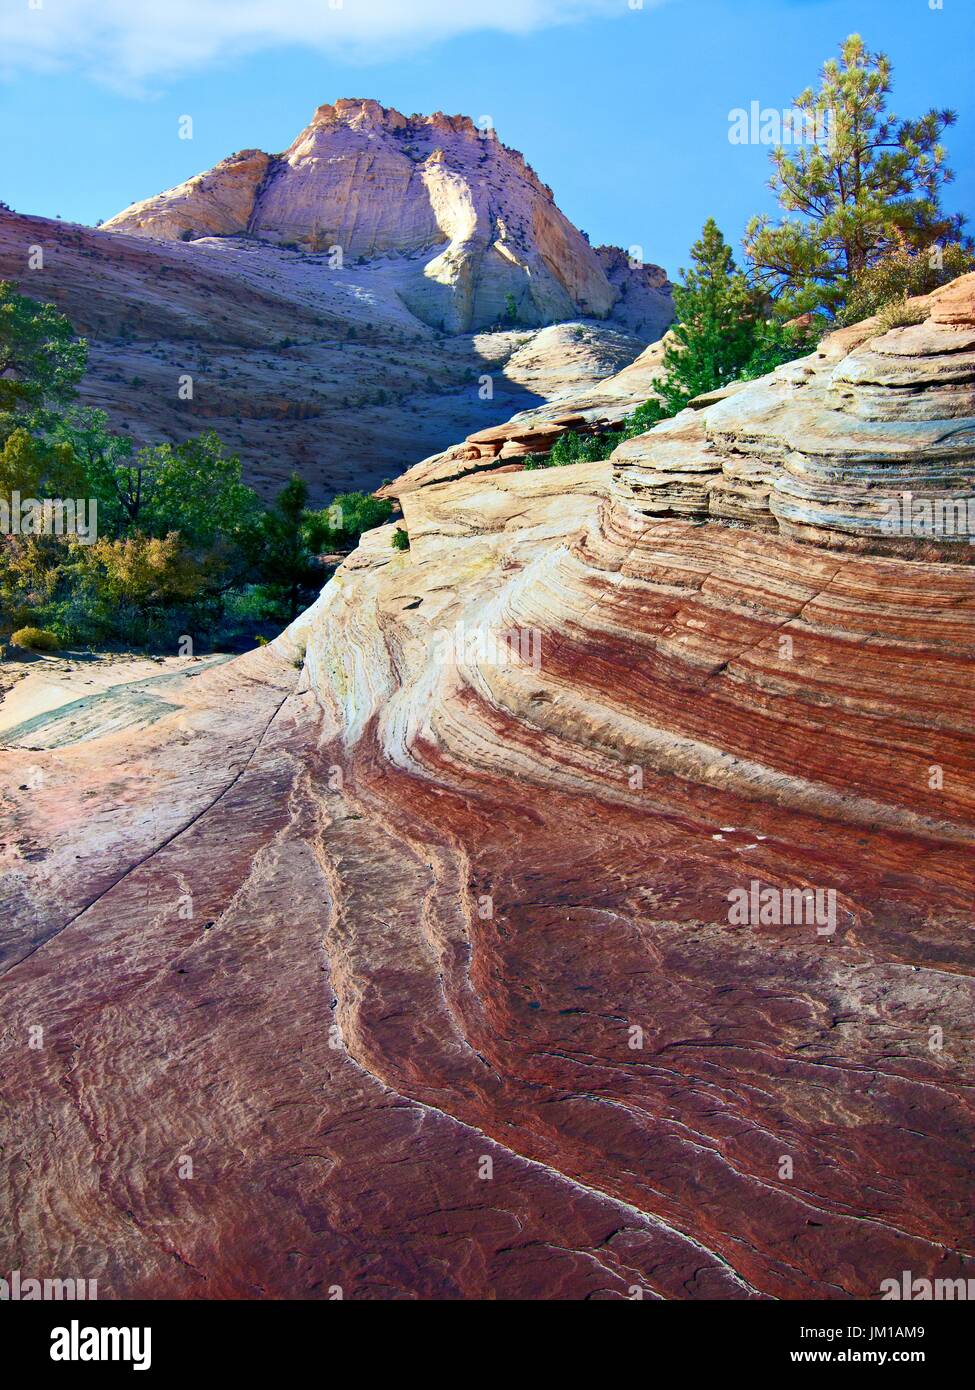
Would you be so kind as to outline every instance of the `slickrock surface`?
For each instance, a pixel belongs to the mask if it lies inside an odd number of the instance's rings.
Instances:
[[[5,811],[0,1268],[99,1279],[99,1296],[398,1298],[451,1297],[626,1298],[876,1297],[885,1277],[972,1277],[973,837],[975,833],[975,586],[967,566],[834,550],[759,528],[644,514],[609,461],[563,469],[470,471],[452,481],[398,484],[411,549],[393,551],[390,526],[367,534],[316,603],[276,644],[188,681],[180,709],[135,733],[95,735],[57,750],[0,753]],[[732,923],[728,894],[751,885],[835,892],[835,927]],[[918,369],[915,408],[941,393]]]
[[[89,370],[81,389],[83,402],[106,410],[114,427],[139,441],[179,440],[210,427],[241,454],[247,480],[269,496],[297,469],[323,503],[342,490],[376,487],[408,463],[519,410],[595,384],[632,361],[647,343],[616,320],[445,336],[414,317],[398,293],[414,266],[409,257],[385,257],[332,269],[327,254],[311,255],[246,238],[214,237],[186,244],[111,233],[0,210],[0,278],[12,279],[24,294],[55,303],[90,341]],[[43,250],[43,269],[27,269],[33,247]]]
[[[379,496],[400,498],[418,488],[449,481],[468,475],[521,468],[526,454],[546,455],[559,437],[569,429],[583,433],[617,429],[627,415],[651,396],[661,371],[665,340],[651,345],[613,376],[555,395],[549,402],[517,413],[506,422],[474,432],[458,444],[418,462],[403,475],[377,491]]]
[[[212,655],[195,660],[178,657],[136,657],[81,654],[37,657],[28,663],[7,659],[0,668],[0,744],[23,749],[50,749],[71,744],[108,731],[144,727],[180,706],[190,683],[209,667],[231,658],[224,655]]]
[[[104,223],[108,230],[165,240],[238,234],[319,251],[337,246],[346,260],[388,255],[413,257],[398,288],[408,308],[428,325],[465,334],[500,322],[513,302],[519,324],[536,326],[577,317],[605,318],[619,305],[619,321],[655,340],[672,319],[667,278],[658,266],[632,266],[620,248],[594,248],[557,208],[552,195],[520,154],[465,116],[402,114],[373,100],[343,99],[320,107],[286,152],[272,157],[255,150],[241,152],[172,189],[134,205]]]
[[[742,523],[834,545],[870,543],[895,553],[924,540],[925,503],[937,508],[930,541],[943,541],[957,553],[975,533],[975,275],[968,275],[929,296],[908,301],[909,316],[921,321],[888,329],[877,318],[827,337],[814,355],[781,367],[769,377],[710,396],[655,430],[621,445],[613,456],[618,484],[647,516],[710,517]],[[889,535],[888,521],[914,517],[906,535]],[[943,507],[949,525],[944,535],[937,533]]]

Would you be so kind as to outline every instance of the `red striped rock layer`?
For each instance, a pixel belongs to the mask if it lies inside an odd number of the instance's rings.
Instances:
[[[101,1295],[428,1297],[778,1297],[875,1295],[884,1277],[970,1274],[972,988],[975,596],[965,568],[833,554],[762,533],[647,519],[611,500],[609,464],[426,486],[403,497],[411,551],[392,552],[388,528],[371,533],[315,606],[275,648],[199,677],[198,705],[141,733],[33,756],[43,774],[39,790],[13,797],[23,766],[4,755],[15,813],[6,853],[35,920],[7,945],[3,1044],[4,1162],[2,1266],[99,1278]],[[834,890],[837,930],[729,922],[729,891],[749,884]],[[522,660],[507,661],[479,637],[517,629],[531,635]],[[289,662],[308,643],[301,674]]]

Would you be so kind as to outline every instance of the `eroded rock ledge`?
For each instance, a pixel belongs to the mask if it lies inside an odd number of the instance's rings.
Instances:
[[[99,1278],[100,1295],[282,1296],[409,1297],[717,1298],[877,1296],[882,1278],[972,1276],[971,1147],[975,596],[970,567],[855,553],[699,517],[651,515],[618,461],[529,472],[476,469],[451,482],[397,483],[412,548],[393,552],[388,527],[369,533],[312,609],[273,647],[200,674],[180,710],[147,727],[46,752],[4,752],[6,929],[2,1050],[4,1132],[0,1266]],[[729,892],[752,884],[835,892],[836,930],[729,921]],[[944,418],[945,382],[917,377],[916,419]],[[738,410],[779,387],[765,382],[729,397]],[[516,652],[491,640],[527,634]]]
[[[614,491],[645,516],[720,520],[826,544],[898,554],[944,555],[962,563],[975,532],[975,275],[968,275],[930,296],[907,301],[905,316],[918,321],[888,330],[878,318],[830,335],[812,356],[784,365],[769,376],[703,397],[674,419],[620,445],[612,455]],[[547,452],[562,431],[612,429],[652,392],[663,350],[657,343],[611,381],[473,435],[462,444],[415,466],[388,493],[392,495],[472,471],[515,466],[526,453]]]

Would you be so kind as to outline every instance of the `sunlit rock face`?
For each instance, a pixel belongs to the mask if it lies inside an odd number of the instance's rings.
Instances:
[[[164,240],[187,240],[210,235],[233,235],[246,231],[252,214],[257,194],[267,176],[271,157],[259,150],[246,150],[228,157],[209,170],[195,176],[162,194],[136,203],[103,224],[108,229]]]
[[[883,1279],[969,1277],[975,827],[975,589],[970,566],[863,552],[783,535],[777,519],[737,525],[676,508],[653,516],[619,460],[523,472],[501,443],[490,459],[460,457],[395,482],[411,547],[394,551],[389,526],[367,534],[313,607],[271,647],[200,673],[153,724],[46,751],[5,751],[4,1136],[0,1265],[99,1278],[99,1295],[626,1298],[878,1297]],[[776,376],[644,438],[647,451],[681,449],[680,432],[736,404],[736,439],[766,440]],[[948,388],[920,354],[903,394],[922,439]],[[565,408],[588,425],[626,407],[620,377]],[[855,334],[801,369],[814,380],[861,350]],[[811,432],[824,433],[827,407],[802,406]],[[964,286],[938,302],[959,315]],[[628,368],[638,397],[648,363]]]
[[[349,261],[389,256],[412,258],[399,291],[407,307],[423,322],[451,333],[476,331],[507,319],[529,327],[579,317],[607,318],[619,305],[618,322],[650,339],[658,338],[672,318],[669,286],[661,269],[633,263],[617,248],[594,248],[557,208],[551,193],[518,152],[503,145],[492,130],[463,116],[406,116],[373,100],[344,99],[320,107],[307,127],[284,153],[272,157],[249,149],[166,192],[133,205],[104,224],[109,230],[165,240],[243,234],[279,245],[298,245],[318,252],[337,247]]]
[[[975,535],[975,277],[970,274],[931,296],[908,301],[906,317],[918,320],[892,329],[876,319],[829,336],[814,355],[781,367],[770,376],[701,400],[670,422],[620,446],[613,456],[618,485],[647,516],[684,516],[732,521],[833,545],[870,543],[896,554],[924,542],[954,546],[956,560]]]

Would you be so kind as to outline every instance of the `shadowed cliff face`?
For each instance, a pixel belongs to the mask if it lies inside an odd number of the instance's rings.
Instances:
[[[99,1295],[350,1297],[818,1297],[877,1296],[883,1278],[971,1276],[970,1216],[975,599],[971,567],[903,554],[874,556],[752,527],[646,511],[615,461],[523,473],[492,449],[428,465],[397,484],[412,547],[394,552],[389,527],[369,533],[311,609],[272,647],[201,673],[152,726],[44,752],[15,749],[1,755],[6,804],[3,1077],[5,1125],[0,1265],[99,1278]],[[586,421],[622,407],[625,374],[573,405]],[[927,430],[938,390],[921,365],[907,388]],[[741,436],[767,454],[771,437],[761,414]],[[970,283],[952,288],[958,322],[972,322]]]

